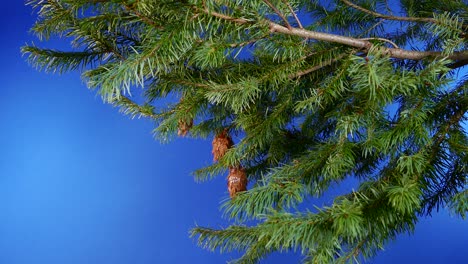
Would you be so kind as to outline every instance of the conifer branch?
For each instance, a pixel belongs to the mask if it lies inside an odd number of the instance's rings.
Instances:
[[[370,38],[360,38],[360,40],[377,40],[386,42],[391,44],[394,48],[399,49],[398,45],[392,41],[384,38],[372,37]]]
[[[267,4],[271,9],[273,9],[276,14],[283,20],[285,24],[288,29],[291,29],[292,27],[289,23],[286,17],[274,6],[271,2],[267,0],[263,0],[263,2]]]
[[[339,55],[335,58],[331,59],[321,63],[320,65],[317,65],[302,71],[296,73],[289,76],[292,79],[301,77],[310,73],[321,69],[327,66],[331,65],[336,62],[342,59],[347,56],[349,56],[349,54],[345,53],[340,55]]]
[[[409,17],[402,17],[396,16],[386,15],[366,9],[351,2],[352,1],[344,0],[340,0],[343,2],[347,5],[362,12],[369,14],[377,18],[381,18],[383,19],[400,21],[415,22],[424,22],[437,23],[437,20],[433,18],[429,18]]]
[[[387,10],[390,14],[390,15],[394,16],[393,15],[392,11],[388,2],[388,0],[385,0],[385,5]]]
[[[365,52],[366,52],[374,46],[369,41],[340,35],[295,28],[288,29],[288,28],[268,20],[268,23],[271,33],[279,33],[328,42],[341,44],[352,47],[358,48]],[[407,50],[399,48],[390,48],[380,47],[381,52],[392,58],[400,59],[421,60],[430,57],[439,57],[443,56],[443,52],[435,51],[423,51]],[[252,23],[249,20],[241,18],[236,18],[213,11],[211,11],[205,8],[204,13],[229,21],[240,24]],[[450,54],[447,58],[455,61],[464,60],[468,60],[468,51],[461,51]]]
[[[151,105],[144,105],[142,106],[138,104],[129,98],[123,95],[119,95],[118,97],[116,96],[112,102],[113,106],[120,107],[120,110],[122,113],[130,115],[133,118],[138,116],[139,117],[148,117],[154,120],[156,120],[161,117],[160,116],[154,113],[153,108]]]
[[[239,43],[234,43],[229,45],[229,47],[234,48],[236,48],[246,46],[254,43],[258,41],[268,37],[270,35],[268,34],[265,35],[261,37],[257,38],[256,38],[246,41]]]
[[[468,65],[468,59],[460,59],[462,60],[455,61],[455,62],[448,65],[448,67],[452,69],[456,69],[462,67],[466,65]]]
[[[353,257],[357,257],[359,254],[362,248],[367,241],[367,237],[365,238],[364,238],[348,253],[344,258],[345,262],[349,260],[349,259]]]
[[[220,13],[213,11],[210,10],[206,5],[205,1],[202,1],[203,8],[202,11],[203,12],[209,15],[213,15],[215,17],[232,22],[239,24],[245,24],[249,23],[249,20],[241,18],[236,18]],[[199,10],[199,8],[195,6],[193,6],[193,9],[198,10]]]
[[[369,41],[333,34],[294,28],[290,30],[287,28],[275,23],[270,22],[270,27],[271,31],[280,33],[308,38],[323,41],[337,43],[361,49],[364,51],[370,50],[373,46]],[[392,58],[416,60],[421,60],[430,57],[441,57],[443,53],[438,51],[421,51],[407,50],[399,48],[387,48],[381,47],[381,52]],[[458,52],[454,52],[446,58],[453,60],[464,60],[468,59],[468,51],[462,51]]]
[[[303,26],[301,22],[296,13],[288,2],[287,0],[282,0],[285,5],[287,5],[287,6],[294,18],[298,24],[298,26],[299,28],[303,29]]]
[[[272,251],[299,250],[308,257],[307,263],[356,262],[371,255],[390,239],[413,229],[418,217],[438,206],[448,204],[461,215],[465,214],[468,199],[462,191],[466,186],[466,152],[468,139],[461,123],[467,115],[466,76],[460,77],[454,88],[450,88],[451,69],[468,65],[468,53],[460,14],[468,9],[462,2],[429,0],[415,10],[408,1],[400,1],[402,12],[434,12],[434,19],[394,17],[387,1],[369,10],[349,0],[334,0],[337,8],[328,12],[323,1],[316,1],[311,9],[305,1],[270,0],[240,1],[165,1],[143,0],[132,1],[94,0],[27,0],[41,16],[32,30],[41,38],[57,35],[75,38],[72,44],[79,52],[62,52],[28,46],[21,50],[36,67],[51,71],[81,70],[90,87],[99,89],[104,99],[132,117],[148,117],[158,122],[155,132],[165,139],[177,134],[206,137],[214,134],[213,153],[218,162],[195,173],[200,181],[224,174],[227,167],[240,166],[237,172],[229,170],[229,191],[237,196],[221,205],[226,217],[239,223],[222,230],[196,228],[191,233],[202,247],[224,251],[241,250],[246,252],[238,261],[244,263],[257,261]],[[358,190],[334,198],[333,203],[318,208],[313,214],[300,206],[309,198],[321,196],[336,183],[343,184],[348,177],[355,177],[360,183]],[[314,10],[311,18],[322,22],[305,29],[294,10]],[[128,97],[134,86],[143,86],[142,104]],[[398,29],[380,26],[389,20],[406,21],[408,26]],[[232,55],[246,45],[249,56],[234,60]],[[226,128],[235,135],[234,141],[219,132]],[[165,108],[156,112],[154,102],[161,99]],[[252,186],[248,191],[236,193],[245,189],[247,174]],[[388,105],[397,106],[396,114],[388,113]],[[404,47],[416,41],[414,50]]]
[[[423,204],[426,204],[425,213],[429,215],[435,207],[438,211],[439,206],[444,203],[443,198],[449,196],[452,192],[456,192],[457,188],[464,187],[466,183],[458,178],[455,169],[455,175],[450,168],[449,170],[443,172],[442,177],[438,177],[430,192],[424,196]],[[431,146],[428,147],[430,151],[428,159],[428,163],[436,163],[437,153],[442,147],[442,143],[449,137],[449,131],[451,127],[460,122],[468,111],[468,105],[465,105],[454,113],[445,124],[441,125],[441,127],[433,137],[434,140]],[[453,168],[456,168],[458,161],[454,161]]]
[[[460,122],[460,121],[465,115],[468,111],[468,104],[463,107],[456,112],[455,112],[444,126],[444,127],[440,129],[434,137],[436,140],[433,145],[435,147],[439,147],[441,143],[445,140],[448,135],[449,129],[455,124]]]
[[[149,25],[155,28],[155,29],[162,30],[164,29],[164,27],[156,24],[154,21],[147,17],[142,14],[137,10],[128,5],[123,4],[124,8],[129,11],[129,12],[134,14],[144,22]]]

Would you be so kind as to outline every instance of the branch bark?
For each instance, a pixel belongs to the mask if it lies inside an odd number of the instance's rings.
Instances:
[[[289,1],[283,0],[283,4],[284,3],[286,4],[292,15],[298,24],[298,27],[302,29],[303,27],[303,26],[297,15],[290,4],[287,2]]]
[[[320,32],[297,28],[288,29],[288,28],[268,20],[267,20],[271,33],[279,33],[322,41],[336,43],[360,49],[365,52],[369,51],[374,45],[370,42],[366,40],[334,34]],[[407,50],[399,48],[393,48],[381,47],[381,52],[382,52],[393,58],[400,59],[421,60],[426,58],[442,56],[442,51],[423,51]],[[245,24],[252,23],[254,22],[243,18],[236,18],[213,11],[211,11],[206,8],[201,11],[207,14],[229,21],[240,24]],[[468,51],[455,52],[446,58],[456,61],[464,61],[468,60]]]
[[[321,69],[332,64],[349,55],[350,54],[344,53],[342,54],[337,56],[336,58],[322,62],[320,65],[317,65],[302,71],[298,72],[294,74],[289,75],[289,78],[293,79],[295,78],[299,78],[310,73]]]
[[[273,22],[269,22],[271,31],[280,33],[308,38],[323,41],[337,43],[353,47],[362,49],[363,51],[367,51],[373,47],[372,43],[366,40],[359,39],[333,34],[325,33],[294,28],[290,30],[280,25]],[[399,48],[392,48],[380,47],[382,52],[393,58],[402,59],[421,60],[425,58],[432,57],[442,56],[442,52],[436,51],[419,51],[407,50]],[[468,60],[468,51],[463,51],[461,52],[456,52],[447,57],[452,60]]]
[[[287,28],[289,29],[293,28],[292,27],[285,16],[270,2],[267,0],[263,0],[264,3],[268,5],[271,9],[273,9],[276,14],[284,21]]]

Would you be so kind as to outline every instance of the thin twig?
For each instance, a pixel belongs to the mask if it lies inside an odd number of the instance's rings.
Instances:
[[[290,11],[293,16],[298,24],[299,28],[303,29],[302,23],[300,21],[298,17],[294,11],[292,7],[288,2],[287,0],[281,0],[284,1],[282,2],[286,4]]]
[[[319,65],[314,66],[305,70],[298,72],[294,74],[289,75],[289,79],[290,77],[292,79],[301,77],[310,73],[316,71],[332,64],[345,57],[349,55],[350,54],[345,53],[339,55],[335,58],[324,62]]]
[[[157,29],[161,30],[165,28],[164,27],[156,24],[154,21],[149,18],[145,16],[135,9],[130,7],[130,6],[123,4],[124,8],[128,11],[134,14],[144,22],[152,26]]]
[[[270,0],[263,0],[263,2],[265,2],[270,8],[274,10],[275,13],[284,21],[287,28],[291,30],[292,28],[292,27],[289,23],[287,19],[273,4],[268,1]]]
[[[229,47],[233,48],[242,47],[256,42],[269,36],[269,34],[267,35],[265,35],[261,37],[256,38],[246,41],[239,43],[234,43],[229,45]]]
[[[401,21],[416,22],[429,22],[434,23],[438,22],[435,19],[431,18],[408,17],[403,17],[387,15],[366,9],[351,2],[347,0],[340,0],[343,2],[347,5],[362,12],[369,14],[378,18],[382,18],[384,19]]]
[[[120,94],[120,95],[116,96],[111,103],[115,106],[121,108],[121,112],[125,114],[132,115],[134,116],[132,118],[138,115],[141,117],[148,117],[152,119],[157,120],[160,116],[153,111],[144,109],[143,107],[132,100],[130,98]]]
[[[370,32],[377,27],[383,23],[385,21],[382,19],[380,20],[376,23],[373,25],[368,29],[359,35],[360,36],[362,36]]]
[[[250,22],[246,19],[242,18],[236,18],[220,13],[214,11],[210,11],[208,7],[206,5],[204,1],[203,2],[203,9],[202,11],[206,14],[211,15],[218,18],[229,21],[234,22],[238,24],[246,24]],[[196,10],[200,10],[196,7],[192,7]]]
[[[178,84],[192,86],[192,87],[205,88],[209,88],[209,85],[204,83],[198,83],[185,80],[181,79],[170,79],[170,81]]]
[[[393,13],[391,9],[387,0],[385,0],[385,4],[386,8],[389,13],[389,14],[393,16]]]
[[[390,40],[383,38],[375,37],[371,37],[369,38],[359,38],[362,40],[378,40],[383,41],[389,43],[395,48],[399,49],[399,46],[397,44]]]

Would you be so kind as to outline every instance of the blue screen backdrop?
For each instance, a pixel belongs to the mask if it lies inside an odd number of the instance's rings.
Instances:
[[[212,253],[199,248],[188,235],[189,230],[196,225],[222,227],[228,224],[219,211],[220,202],[227,197],[225,176],[203,184],[195,183],[190,172],[211,163],[211,140],[177,139],[168,144],[161,144],[152,137],[153,124],[149,120],[137,119],[132,120],[109,105],[103,104],[99,96],[86,88],[78,73],[59,75],[37,72],[26,63],[19,50],[24,43],[39,42],[28,31],[34,20],[33,11],[20,0],[2,2],[1,30],[0,121],[0,264],[108,264],[201,263],[223,263],[239,255]],[[452,217],[443,211],[420,221],[414,235],[403,235],[396,241],[389,244],[371,263],[467,263],[468,225],[466,221]],[[298,263],[301,256],[291,254],[274,254],[261,263]],[[60,46],[64,46],[58,41],[53,42]]]

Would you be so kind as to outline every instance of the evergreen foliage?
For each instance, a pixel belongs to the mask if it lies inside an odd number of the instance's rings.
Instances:
[[[202,181],[225,174],[228,168],[244,167],[249,180],[249,190],[237,194],[223,205],[224,214],[234,222],[227,229],[194,228],[191,233],[202,247],[212,250],[228,251],[239,250],[246,253],[234,263],[255,263],[273,251],[299,250],[304,256],[304,263],[348,263],[371,257],[399,234],[413,231],[418,219],[444,206],[465,219],[468,208],[468,136],[466,130],[468,103],[468,22],[468,2],[459,0],[390,1],[350,0],[311,1],[295,0],[31,0],[27,1],[39,14],[31,31],[41,40],[62,37],[72,41],[72,51],[61,51],[28,45],[21,50],[37,69],[61,73],[80,69],[89,87],[98,91],[105,100],[133,117],[144,116],[156,122],[155,134],[164,141],[176,135],[180,122],[185,123],[190,136],[197,138],[213,137],[224,131],[233,136],[235,145],[216,163],[195,172],[196,179]],[[359,184],[347,194],[335,198],[332,204],[303,209],[333,186],[351,178]],[[141,105],[132,100],[136,93],[145,100]]]

